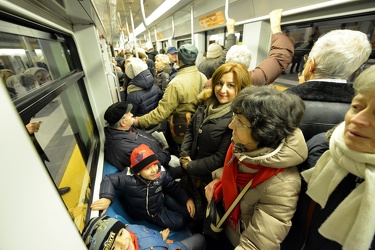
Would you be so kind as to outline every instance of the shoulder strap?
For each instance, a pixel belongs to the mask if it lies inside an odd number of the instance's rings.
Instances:
[[[239,202],[250,187],[252,183],[253,179],[251,179],[248,183],[236,198],[232,203],[231,205],[220,220],[217,226],[217,227],[221,227],[221,226],[225,221],[226,219],[235,207],[237,204]]]
[[[200,81],[199,94],[202,90],[202,78],[201,74],[199,74],[200,77]]]
[[[304,244],[306,243],[308,236],[310,228],[310,226],[312,219],[314,211],[316,206],[316,202],[312,199],[311,199],[306,219],[306,232],[304,240]]]

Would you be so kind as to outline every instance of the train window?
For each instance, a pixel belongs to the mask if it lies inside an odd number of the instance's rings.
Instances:
[[[4,21],[0,21],[0,81],[6,86],[16,108],[28,132],[38,154],[46,167],[67,208],[78,228],[82,231],[86,217],[90,192],[90,176],[91,166],[95,166],[92,160],[99,151],[99,144],[98,133],[89,104],[88,98],[82,79],[84,77],[72,37],[64,35],[19,25]]]
[[[295,51],[293,60],[289,68],[275,81],[279,84],[287,86],[292,86],[298,84],[297,74],[302,71],[304,66],[304,56],[308,55],[315,41],[322,35],[332,30],[339,29],[348,29],[361,31],[367,35],[372,45],[373,52],[370,57],[369,60],[364,67],[374,64],[375,56],[375,15],[365,15],[363,16],[348,17],[335,19],[314,21],[303,23],[293,24],[282,26],[283,32],[287,34],[294,43]],[[359,72],[355,72],[349,80],[350,82],[354,81]]]

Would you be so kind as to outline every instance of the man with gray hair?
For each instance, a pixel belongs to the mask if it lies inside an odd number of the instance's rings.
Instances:
[[[348,81],[352,74],[358,70],[368,59],[371,53],[371,45],[367,37],[363,32],[350,30],[333,30],[322,36],[316,41],[310,52],[300,79],[304,83],[286,90],[301,97],[304,101],[306,106],[306,110],[302,119],[300,127],[304,134],[306,141],[318,133],[325,132],[337,124],[343,121],[346,111],[349,109],[354,93],[352,86]]]
[[[243,65],[248,69],[249,69],[252,57],[252,53],[249,48],[245,45],[235,45],[231,47],[227,53],[226,58],[226,63],[229,62],[233,62],[238,63]]]

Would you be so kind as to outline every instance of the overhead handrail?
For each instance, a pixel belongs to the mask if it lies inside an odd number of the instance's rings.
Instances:
[[[226,0],[225,5],[225,18],[227,22],[229,19],[229,0]]]
[[[142,17],[142,21],[146,29],[147,29],[147,28],[148,24],[147,26],[146,20],[144,8],[143,0],[139,0]]]
[[[191,44],[194,44],[194,20],[193,22],[194,18],[194,7],[192,3],[191,7],[191,11],[190,15],[191,13],[191,19],[190,17],[191,21]]]
[[[306,13],[306,12],[315,10],[329,7],[333,6],[337,6],[339,4],[343,4],[356,1],[357,0],[331,0],[333,1],[328,1],[307,6],[297,8],[289,10],[286,10],[282,12],[282,16],[289,16],[302,13]],[[254,22],[266,20],[269,20],[269,15],[265,15],[259,17],[245,20],[241,21],[235,23],[236,26]],[[322,16],[318,18],[331,17],[332,17],[331,13],[329,16]],[[346,12],[349,13],[355,14],[357,12],[355,11],[353,12]],[[336,15],[342,15],[345,13],[339,13]],[[307,19],[300,21],[309,21],[308,17]],[[314,18],[309,18],[312,19]]]
[[[168,40],[173,38],[175,33],[175,25],[174,18],[172,15],[171,19],[172,17],[172,22],[171,20],[172,26],[172,35],[169,37],[161,39],[158,39],[157,36],[156,26],[154,26],[154,30],[155,40],[160,42],[161,41]]]

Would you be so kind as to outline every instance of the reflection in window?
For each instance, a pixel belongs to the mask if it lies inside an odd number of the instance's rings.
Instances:
[[[59,190],[69,212],[78,225],[82,224],[86,215],[87,207],[86,198],[89,193],[89,179],[84,158],[78,145],[75,134],[79,132],[72,127],[69,119],[71,108],[71,103],[66,103],[60,98],[56,98],[33,117],[30,122],[40,124],[38,131],[34,133],[31,137],[36,148],[47,168],[56,186]],[[61,194],[66,188],[70,189],[66,194]],[[73,125],[77,122],[73,120]]]
[[[54,79],[67,75],[71,71],[71,67],[68,64],[62,44],[59,42],[8,34],[2,34],[0,46],[0,65],[2,81],[7,87],[12,99],[16,99],[23,96],[31,91],[35,88],[47,83]],[[37,84],[31,81],[32,77],[29,75],[34,75],[37,79]]]
[[[92,117],[88,99],[83,85],[79,84],[82,79],[83,74],[80,69],[80,65],[73,66],[74,63],[79,64],[79,60],[72,60],[75,55],[71,55],[71,48],[75,51],[73,40],[65,36],[34,30],[33,34],[39,37],[29,37],[22,34],[30,34],[29,28],[23,27],[27,30],[23,33],[21,26],[10,28],[15,24],[3,22],[0,28],[0,81],[6,86],[16,108],[20,110],[20,115],[33,143],[37,153],[45,165],[69,212],[78,229],[82,231],[86,217],[90,192],[90,175],[91,167],[88,163],[88,158],[92,159],[98,144],[98,136]],[[6,26],[8,31],[13,30],[20,33],[15,34],[3,33],[2,28]]]
[[[291,24],[283,26],[283,31],[291,40],[294,44],[294,54],[291,65],[285,71],[276,81],[287,86],[292,86],[298,84],[298,74],[302,72],[305,65],[304,56],[308,55],[315,42],[321,36],[333,30],[340,29],[358,30],[366,34],[371,42],[373,51],[375,51],[375,15],[369,15],[365,16],[359,16],[326,20],[319,20],[306,23]],[[375,55],[373,52],[366,65],[358,71],[353,74],[348,80],[349,82],[353,82],[362,69],[371,65],[374,63]]]

